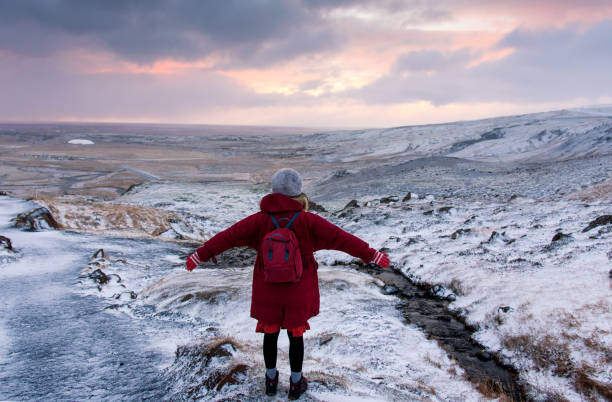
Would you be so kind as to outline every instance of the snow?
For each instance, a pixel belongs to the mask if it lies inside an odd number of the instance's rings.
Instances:
[[[565,398],[573,402],[591,397],[575,384],[580,375],[603,384],[612,384],[612,295],[609,275],[612,255],[612,224],[582,231],[593,219],[612,212],[612,118],[612,108],[599,107],[438,125],[330,132],[294,137],[269,150],[264,136],[250,139],[248,151],[266,148],[254,157],[268,160],[295,151],[311,169],[305,172],[305,190],[330,211],[338,211],[353,197],[362,206],[322,216],[380,249],[385,248],[394,266],[414,281],[436,286],[439,297],[453,296],[450,307],[476,330],[473,338],[517,370],[532,400]],[[162,180],[139,185],[112,201],[84,202],[68,198],[44,200],[63,226],[80,233],[56,231],[27,232],[12,227],[9,220],[39,204],[0,196],[0,233],[12,239],[16,251],[0,253],[0,286],[7,290],[0,302],[0,399],[52,399],[185,398],[186,392],[204,399],[261,399],[262,372],[261,335],[254,332],[255,322],[249,316],[251,268],[243,265],[220,269],[208,264],[189,274],[182,264],[195,245],[176,242],[177,237],[202,241],[258,210],[260,198],[268,192],[268,185],[255,179],[260,173],[247,173],[256,184],[227,182],[189,183]],[[306,351],[305,374],[312,382],[306,400],[483,400],[483,396],[463,378],[461,367],[417,327],[406,323],[396,307],[399,299],[382,293],[380,280],[333,264],[354,259],[342,253],[322,250],[316,256],[320,264],[321,314],[310,321],[312,329],[305,334]],[[85,382],[49,380],[43,393],[27,381],[28,364],[44,374],[59,364],[66,373],[75,369]],[[236,382],[217,391],[201,386],[243,363]],[[288,372],[287,339],[281,335],[278,367],[281,371],[281,396],[285,396]],[[50,362],[28,357],[46,346],[40,332],[65,354]],[[178,355],[176,350],[207,351],[219,345],[225,352],[204,364],[201,353]],[[116,376],[115,358],[101,354],[102,349],[116,352],[133,369]],[[233,178],[245,174],[247,164],[234,168],[229,159],[218,174]],[[100,268],[109,278],[109,284],[98,285],[88,276]],[[55,328],[40,327],[38,316],[49,316]],[[67,327],[76,346],[62,343]],[[113,390],[105,389],[103,379],[121,384]],[[90,257],[102,247],[109,257]],[[88,352],[94,334],[101,344]],[[396,196],[398,201],[380,202],[382,197]],[[569,236],[555,242],[552,237],[562,233]],[[406,192],[413,192],[410,201],[401,201]],[[234,154],[224,143],[223,153]]]
[[[94,145],[94,142],[90,140],[82,139],[73,139],[68,141],[69,144],[78,145]]]
[[[381,205],[363,208],[358,211],[359,222],[352,222],[350,217],[337,222],[347,230],[367,240],[377,247],[388,247],[392,262],[415,281],[444,285],[444,294],[456,293],[456,301],[450,306],[465,316],[467,323],[478,327],[474,338],[492,351],[499,352],[505,361],[520,370],[522,378],[528,381],[533,388],[533,396],[547,394],[551,382],[557,390],[571,400],[581,400],[571,384],[562,376],[554,376],[539,367],[527,351],[514,348],[510,340],[525,338],[536,350],[543,347],[546,340],[555,339],[558,347],[567,347],[569,351],[567,358],[575,370],[592,368],[594,378],[604,383],[612,382],[612,369],[606,357],[612,347],[612,297],[608,275],[611,265],[608,253],[612,247],[612,231],[604,227],[582,232],[592,219],[610,212],[610,202],[586,203],[570,200],[547,201],[527,199],[516,199],[510,202],[491,204],[468,203],[452,200],[405,203],[413,207],[412,211]],[[453,214],[422,215],[425,210],[436,210],[453,202]],[[571,240],[554,244],[551,240],[558,231],[571,234]],[[328,262],[346,257],[330,252],[320,260]],[[471,230],[453,240],[450,235],[459,228]],[[498,235],[489,243],[492,231],[503,232],[506,242]],[[389,209],[393,213],[382,223],[376,223]],[[551,361],[551,369],[559,368]],[[411,245],[405,240],[416,239]],[[509,307],[508,312],[503,312],[502,307]]]

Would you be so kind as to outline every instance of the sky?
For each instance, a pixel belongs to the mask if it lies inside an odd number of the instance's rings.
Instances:
[[[181,123],[323,127],[382,127],[455,121],[612,103],[612,0],[437,0],[0,0],[0,122],[70,121]]]

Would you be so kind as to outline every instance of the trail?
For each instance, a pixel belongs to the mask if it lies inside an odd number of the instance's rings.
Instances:
[[[27,204],[21,201],[1,200],[2,212],[0,219],[0,232],[13,240],[13,245],[20,255],[18,260],[0,265],[0,287],[2,291],[0,304],[0,399],[21,400],[146,399],[161,399],[164,394],[165,384],[158,367],[164,358],[160,352],[150,347],[150,340],[145,323],[108,310],[102,298],[76,293],[74,284],[82,266],[86,263],[95,237],[59,232],[24,232],[9,227],[6,212]]]

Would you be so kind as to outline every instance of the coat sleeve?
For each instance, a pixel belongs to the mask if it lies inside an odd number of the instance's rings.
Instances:
[[[309,214],[311,218],[310,227],[313,236],[314,250],[328,249],[342,251],[353,256],[361,259],[366,263],[371,262],[376,250],[369,247],[368,243],[353,235],[346,232],[339,227],[331,223],[325,219],[315,214]]]
[[[246,247],[257,248],[257,243],[259,232],[259,224],[261,211],[248,217],[238,222],[227,229],[217,234],[210,239],[201,247],[197,249],[198,255],[202,261],[207,261],[212,257],[221,253],[231,248],[248,246]]]

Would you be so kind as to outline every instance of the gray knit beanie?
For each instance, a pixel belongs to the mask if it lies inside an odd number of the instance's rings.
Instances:
[[[272,180],[272,193],[279,193],[291,197],[295,197],[301,194],[302,190],[302,179],[299,173],[293,169],[289,168],[284,168],[279,170],[273,175]]]

